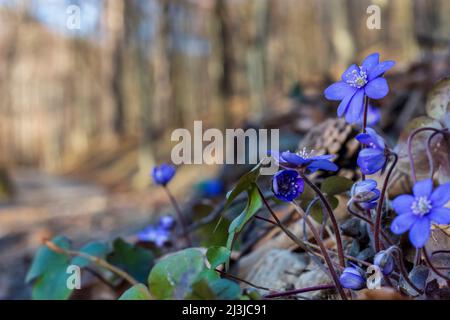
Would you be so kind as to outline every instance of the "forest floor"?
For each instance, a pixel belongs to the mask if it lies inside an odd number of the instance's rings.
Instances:
[[[65,234],[76,243],[84,242],[94,237],[98,239],[108,239],[114,236],[127,236],[148,223],[152,212],[151,207],[154,201],[142,201],[147,196],[126,193],[116,194],[109,191],[103,186],[87,181],[75,179],[71,177],[53,175],[34,170],[20,170],[13,172],[12,177],[16,192],[14,199],[8,204],[0,205],[0,299],[17,299],[30,297],[30,288],[24,282],[27,269],[34,254],[44,238],[50,238],[56,234]]]

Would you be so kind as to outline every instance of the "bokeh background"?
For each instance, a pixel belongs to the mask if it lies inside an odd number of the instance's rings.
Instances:
[[[421,112],[426,90],[439,78],[449,73],[450,23],[450,0],[100,0],[0,0],[0,298],[29,298],[29,290],[23,279],[31,257],[43,237],[63,232],[79,243],[94,238],[107,238],[119,235],[129,236],[148,222],[153,214],[166,210],[167,201],[160,191],[151,187],[149,172],[153,165],[170,159],[172,131],[177,128],[192,129],[194,120],[202,120],[205,128],[281,128],[286,140],[296,140],[326,118],[335,116],[335,105],[324,100],[321,93],[330,82],[336,80],[349,63],[361,61],[368,53],[380,52],[383,60],[392,59],[398,61],[392,76],[397,81],[385,103],[391,106],[410,102],[409,109],[402,113],[392,113],[392,108],[383,110],[384,128],[398,134],[402,122]],[[207,180],[223,174],[223,168],[210,166],[185,166],[180,168],[174,183],[174,192],[184,201]],[[369,30],[366,25],[369,4],[381,8],[381,29]],[[79,12],[79,28],[69,28],[67,22]]]

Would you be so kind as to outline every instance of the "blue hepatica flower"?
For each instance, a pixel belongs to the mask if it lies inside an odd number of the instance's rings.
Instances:
[[[159,227],[166,230],[169,230],[173,228],[175,224],[175,222],[174,218],[170,215],[165,215],[161,217],[160,216],[159,223]]]
[[[385,166],[387,159],[386,151],[386,147],[383,138],[377,134],[375,130],[371,128],[367,128],[365,133],[358,134],[356,138],[359,142],[365,145],[367,147],[359,151],[357,163],[361,170],[362,174],[373,174],[379,171]]]
[[[164,228],[156,227],[152,225],[148,226],[143,230],[137,234],[138,239],[141,241],[152,242],[158,247],[163,247],[170,239],[170,232]]]
[[[175,166],[168,164],[163,163],[159,166],[155,166],[152,171],[151,173],[154,183],[160,185],[165,186],[174,176],[176,171]]]
[[[351,193],[352,200],[356,202],[361,208],[366,209],[371,209],[377,207],[377,201],[380,196],[380,192],[377,188],[377,181],[370,179],[360,181],[354,184],[351,189],[350,193]]]
[[[365,288],[366,284],[366,280],[364,272],[362,269],[356,266],[352,266],[344,269],[343,272],[340,277],[340,281],[341,285],[345,288],[356,290],[359,290]]]
[[[304,188],[304,181],[300,177],[298,172],[294,170],[289,169],[285,169],[280,171],[273,176],[272,187],[274,195],[279,199],[288,202],[292,201],[296,198],[303,192]]]
[[[412,244],[417,248],[423,247],[429,239],[430,231],[430,227],[432,222],[439,224],[450,224],[450,208],[444,206],[450,201],[450,183],[443,184],[433,190],[433,183],[431,179],[427,179],[416,183],[413,188],[413,195],[400,195],[393,200],[392,205],[398,215],[391,224],[391,231],[396,234],[401,234],[409,230],[409,238]]]
[[[306,148],[303,148],[302,150],[296,153],[292,153],[288,151],[283,152],[280,154],[274,151],[271,151],[271,156],[278,162],[280,166],[293,169],[297,169],[306,168],[310,174],[311,173],[320,170],[336,171],[339,169],[337,165],[330,161],[332,159],[336,156],[332,155],[321,155],[315,156],[313,155],[314,151],[308,152]]]
[[[389,61],[379,62],[379,53],[374,53],[365,58],[361,66],[352,65],[342,74],[341,81],[335,83],[326,88],[324,92],[325,97],[330,100],[340,100],[341,102],[338,107],[337,112],[339,117],[345,115],[346,122],[355,123],[361,119],[363,112],[364,98],[366,96],[372,99],[380,99],[386,96],[389,92],[389,88],[386,80],[383,76],[385,72],[394,66],[395,61]]]
[[[204,197],[215,197],[222,194],[224,190],[224,185],[222,181],[218,179],[211,179],[209,180],[203,181],[199,186],[200,191]]]
[[[394,259],[391,254],[386,251],[382,250],[375,255],[374,260],[374,265],[378,266],[384,275],[388,275],[391,274],[395,266]]]

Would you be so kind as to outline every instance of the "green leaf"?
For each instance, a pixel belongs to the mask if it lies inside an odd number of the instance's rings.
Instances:
[[[70,260],[67,255],[54,252],[46,246],[41,246],[38,250],[26,278],[27,283],[28,282],[35,280],[32,291],[32,299],[39,300],[65,300],[71,295],[72,289],[67,288],[67,280],[70,275],[66,272],[69,265]],[[54,244],[64,249],[70,249],[70,242],[66,237],[58,236],[51,240]]]
[[[260,162],[251,170],[242,176],[239,180],[234,188],[229,192],[228,192],[226,197],[227,201],[224,207],[224,211],[227,209],[236,198],[236,197],[242,193],[251,189],[255,182],[256,182],[260,175],[260,168],[262,164],[262,162]]]
[[[137,281],[141,282],[145,282],[150,271],[154,263],[154,257],[151,251],[141,247],[134,245],[130,244],[119,238],[114,241],[113,246],[113,252],[108,256],[107,260],[109,262],[125,271],[134,277]]]
[[[106,243],[98,242],[91,242],[82,247],[79,251],[88,254],[92,256],[98,257],[104,259],[109,252],[109,247]],[[73,258],[71,263],[75,265],[77,265],[82,268],[87,266],[92,262],[86,258],[79,256]]]
[[[47,246],[43,245],[38,250],[26,277],[26,281],[27,283],[43,274],[53,265],[62,264],[63,261],[68,262],[68,257],[62,254],[57,253],[48,248]],[[64,249],[70,249],[70,241],[66,237],[62,236],[58,236],[54,238],[53,237],[52,242],[58,246]]]
[[[314,220],[320,224],[323,222],[324,213],[323,212],[323,206],[319,198],[311,208],[309,214]],[[332,196],[325,196],[327,200],[330,204],[332,209],[334,209],[338,207],[339,201],[336,197]],[[304,209],[305,211],[307,206],[306,205]]]
[[[198,250],[193,248],[189,248],[170,255],[159,261],[152,269],[148,278],[148,282],[151,294],[158,299],[173,299],[177,298],[181,299],[190,294],[192,290],[192,284],[198,280],[205,269],[207,269],[204,262],[204,255]]]
[[[212,281],[206,281],[205,279],[201,279],[192,284],[192,292],[185,299],[208,300],[234,300],[239,298],[241,294],[241,289],[239,285],[234,282],[227,279],[219,279]]]
[[[201,279],[192,284],[192,292],[185,298],[188,300],[215,300],[216,296],[214,292],[210,286],[208,281],[205,279]]]
[[[216,268],[220,265],[227,262],[229,258],[231,253],[229,249],[225,247],[218,246],[214,246],[209,248],[206,253],[206,256],[208,260],[211,265],[211,269],[215,269]]]
[[[147,287],[143,284],[136,284],[124,292],[119,298],[119,300],[152,300],[150,293]]]
[[[241,292],[241,290],[240,286],[236,283],[227,279],[220,279],[210,283],[210,286],[213,292],[214,292],[218,299],[223,300],[232,300],[236,299],[240,296]]]
[[[229,234],[227,242],[227,249],[231,252],[234,241],[237,236],[242,230],[247,223],[257,212],[261,208],[262,204],[262,200],[260,195],[255,184],[252,184],[247,192],[248,196],[247,204],[242,213],[233,220],[230,225],[228,232]],[[228,268],[228,262],[227,265]]]
[[[56,264],[51,266],[43,275],[39,276],[34,284],[32,291],[32,300],[65,300],[69,298],[72,292],[72,289],[69,289],[67,285],[67,280],[70,275],[66,272],[68,265],[68,260],[61,260]]]
[[[350,180],[344,177],[338,176],[331,176],[323,181],[321,187],[321,191],[329,196],[337,195],[346,192],[350,190],[353,184],[354,183]]]

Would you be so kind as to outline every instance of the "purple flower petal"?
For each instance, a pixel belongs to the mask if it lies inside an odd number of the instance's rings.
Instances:
[[[405,232],[410,229],[413,224],[415,223],[418,218],[418,216],[411,213],[412,214],[402,214],[397,216],[393,221],[391,225],[391,231],[395,234],[401,234]]]
[[[424,246],[428,240],[430,235],[430,222],[428,218],[426,217],[422,217],[417,219],[416,220],[410,229],[409,238],[411,242],[416,248],[420,248]]]
[[[373,140],[371,136],[367,133],[359,133],[355,138],[361,143],[367,145],[368,145],[373,142]]]
[[[347,111],[349,104],[353,97],[355,95],[353,94],[346,96],[340,103],[338,107],[337,112],[338,117],[342,117],[343,114]]]
[[[392,205],[397,214],[403,214],[410,213],[412,212],[411,208],[412,204],[414,201],[414,197],[411,195],[404,194],[397,197],[392,201]]]
[[[346,112],[345,118],[348,123],[353,123],[357,122],[361,119],[363,110],[364,93],[364,89],[359,89],[355,94],[351,100],[350,103]]]
[[[431,179],[426,179],[416,183],[413,188],[413,193],[415,197],[419,197],[424,196],[428,198],[430,195],[432,191],[433,187],[433,183]]]
[[[345,97],[349,95],[353,95],[356,91],[357,89],[354,87],[349,86],[347,83],[341,81],[339,82],[334,83],[325,89],[324,93],[325,97],[329,100],[341,100],[345,98]]]
[[[355,71],[359,73],[359,68],[356,64],[352,64],[351,66],[347,68],[347,69],[342,75],[341,79],[345,82],[352,81],[354,77],[354,71]]]
[[[450,182],[439,186],[434,190],[430,198],[432,202],[433,207],[443,206],[447,204],[450,200]]]
[[[443,207],[439,207],[437,208],[433,208],[430,212],[427,217],[437,224],[450,224],[450,208]]]
[[[365,58],[365,59],[362,63],[362,65],[367,73],[370,73],[372,69],[378,65],[379,63],[379,53],[373,53]]]
[[[386,148],[385,147],[385,143],[383,138],[373,129],[369,127],[365,129],[367,130],[366,131],[370,136],[371,134],[372,140],[373,138],[373,143],[378,147],[382,149]]]
[[[395,65],[395,62],[390,60],[380,63],[368,72],[368,80],[370,81],[380,76]]]
[[[389,88],[387,82],[385,78],[375,78],[377,79],[370,80],[366,85],[364,89],[367,96],[373,99],[379,99],[383,98],[388,94],[389,90]]]
[[[340,168],[335,164],[327,160],[314,160],[309,166],[308,164],[308,169],[312,171],[323,170],[332,171],[336,171]]]
[[[288,163],[292,165],[299,166],[301,166],[311,161],[302,157],[295,153],[292,153],[288,151],[285,152],[282,152],[281,157],[281,159]]]
[[[373,174],[377,172],[382,169],[386,161],[386,157],[383,150],[376,148],[365,148],[360,151],[358,155],[357,163],[360,168],[362,173],[367,174]]]
[[[329,154],[326,154],[322,155],[314,156],[310,157],[310,159],[315,160],[330,160],[336,157],[335,155]]]
[[[352,189],[352,193],[355,194],[362,192],[367,192],[371,191],[377,187],[377,183],[375,180],[371,179],[367,179],[358,182],[353,185]]]

